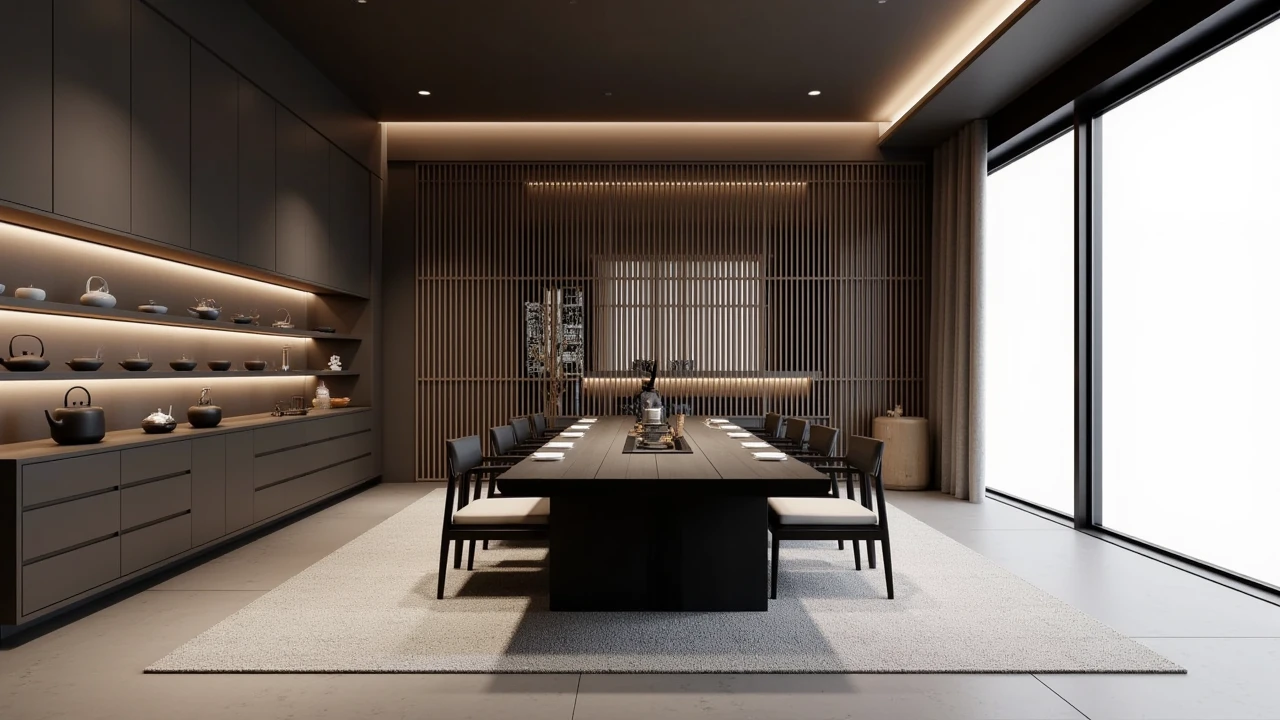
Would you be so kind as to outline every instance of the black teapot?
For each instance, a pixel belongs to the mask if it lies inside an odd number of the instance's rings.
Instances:
[[[34,335],[20,334],[12,337],[9,344],[9,351],[10,357],[6,359],[0,359],[0,363],[9,371],[18,371],[37,372],[45,370],[49,365],[49,360],[44,358],[44,346],[42,340]],[[13,341],[20,337],[28,337],[36,340],[40,346],[40,355],[33,355],[24,350],[21,355],[14,355]]]
[[[209,396],[210,388],[203,388],[197,404],[188,408],[188,419],[191,426],[195,428],[215,428],[222,420],[222,410],[219,406],[213,405]]]
[[[100,407],[93,406],[89,391],[81,386],[73,386],[64,396],[64,406],[45,413],[52,439],[60,445],[90,444],[99,442],[105,437],[105,411]],[[83,402],[70,403],[69,399],[70,393],[77,389],[84,391],[87,399]]]

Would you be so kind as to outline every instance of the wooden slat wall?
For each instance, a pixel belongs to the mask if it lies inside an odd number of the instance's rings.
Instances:
[[[701,414],[748,416],[770,411],[825,419],[847,432],[869,434],[871,418],[901,403],[908,414],[924,413],[927,322],[927,270],[930,200],[927,166],[920,163],[744,164],[531,163],[425,163],[418,165],[416,395],[419,478],[444,477],[444,439],[478,433],[487,440],[487,428],[544,408],[541,380],[524,376],[523,302],[539,300],[543,287],[583,287],[587,306],[587,374],[620,370],[644,346],[659,360],[659,390]],[[644,259],[694,263],[698,279],[680,281],[680,292],[716,325],[685,331],[679,355],[696,361],[699,375],[736,376],[731,379],[662,378],[667,364],[661,337],[642,347],[634,339],[648,329],[619,327],[642,313],[617,311],[638,301],[608,288],[617,261]],[[565,412],[598,415],[617,413],[618,399],[632,393],[638,382],[601,377],[570,388]],[[759,262],[757,328],[741,328],[741,262]]]

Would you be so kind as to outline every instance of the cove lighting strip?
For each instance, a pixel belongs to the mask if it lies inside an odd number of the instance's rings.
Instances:
[[[799,187],[808,186],[807,182],[802,181],[796,182],[704,181],[610,181],[596,182],[570,181],[562,182],[558,181],[546,182],[539,181],[525,183],[530,187],[570,186],[576,187],[585,186],[607,186],[611,187],[626,186],[642,186],[646,187],[663,186],[725,187],[736,186],[772,187]]]

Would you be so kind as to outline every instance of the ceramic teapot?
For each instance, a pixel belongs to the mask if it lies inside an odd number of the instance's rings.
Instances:
[[[141,426],[145,433],[150,434],[160,434],[172,432],[176,427],[177,423],[171,414],[166,413],[157,408],[156,412],[149,415],[142,421]],[[169,408],[171,413],[172,407]]]
[[[222,420],[222,410],[219,406],[213,405],[209,396],[210,388],[206,387],[201,390],[200,397],[196,405],[189,407],[188,412],[188,420],[190,425],[195,428],[215,428]]]
[[[197,305],[193,307],[187,307],[188,311],[192,316],[209,320],[216,320],[219,316],[221,312],[221,307],[216,301],[210,298],[197,298]]]
[[[107,281],[100,276],[92,276],[86,281],[85,292],[80,299],[81,304],[87,306],[106,308],[113,308],[116,304],[116,298],[110,294]],[[100,281],[101,285],[99,289],[93,289],[94,280]]]
[[[64,406],[53,410],[52,415],[46,409],[45,414],[49,426],[52,439],[60,445],[89,444],[99,442],[105,437],[105,411],[100,407],[93,406],[91,396],[88,390],[81,386],[73,386],[64,396]],[[86,397],[86,401],[73,403],[68,400],[71,392],[78,389],[82,390]]]
[[[0,360],[1,364],[9,371],[22,372],[37,372],[45,370],[50,364],[48,360],[43,357],[45,349],[41,339],[33,335],[19,334],[12,337],[9,344],[9,358]],[[20,337],[28,337],[36,340],[40,346],[39,355],[33,355],[24,350],[21,355],[14,355],[13,341]]]

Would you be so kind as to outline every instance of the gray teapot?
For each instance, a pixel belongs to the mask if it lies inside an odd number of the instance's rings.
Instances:
[[[88,390],[81,386],[73,386],[64,396],[64,406],[53,410],[52,415],[46,409],[45,413],[52,439],[60,445],[90,444],[100,442],[106,434],[105,411],[100,407],[93,406],[91,396]],[[82,390],[86,396],[86,401],[73,403],[69,399],[70,393],[77,389]]]

